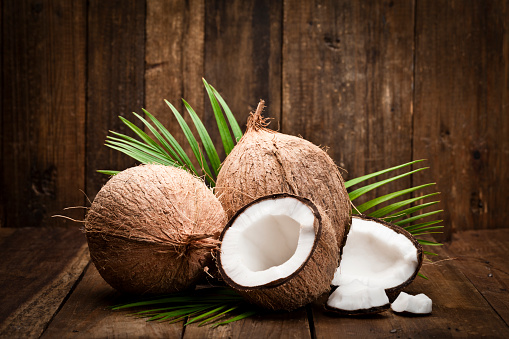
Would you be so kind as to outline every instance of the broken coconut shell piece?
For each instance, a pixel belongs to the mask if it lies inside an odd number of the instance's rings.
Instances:
[[[394,302],[391,305],[391,309],[395,312],[399,313],[418,314],[424,315],[425,314],[430,314],[432,311],[432,301],[429,297],[422,293],[414,296],[408,294],[404,292],[401,292]]]
[[[347,284],[339,286],[330,296],[325,306],[326,310],[344,315],[361,315],[378,313],[389,309],[390,305],[388,297],[383,288],[379,287],[369,287],[365,285],[358,280],[354,280]]]
[[[330,284],[339,261],[339,251],[334,232],[326,215],[308,199],[283,193],[266,196],[253,201],[239,210],[228,223],[220,236],[221,244],[220,252],[217,259],[219,271],[224,281],[249,301],[262,307],[274,310],[293,310],[314,301],[322,294],[330,291]]]
[[[332,284],[336,286],[346,285],[356,280],[369,287],[379,287],[385,289],[390,301],[394,300],[400,291],[414,280],[422,264],[423,258],[422,247],[409,232],[398,226],[379,219],[362,216],[353,216],[351,228],[343,251],[340,265],[337,270]]]

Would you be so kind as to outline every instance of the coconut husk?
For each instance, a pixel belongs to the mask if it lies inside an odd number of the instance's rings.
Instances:
[[[307,198],[324,210],[336,234],[336,239],[340,250],[344,244],[351,220],[351,206],[342,176],[334,162],[325,151],[305,139],[276,132],[266,128],[268,120],[261,115],[265,103],[261,101],[256,112],[249,117],[246,132],[239,142],[225,160],[218,175],[216,185],[216,193],[230,219],[241,207],[256,199],[267,195],[279,193],[287,193]]]
[[[221,251],[217,256],[218,269],[225,282],[250,302],[271,310],[293,310],[314,301],[321,295],[330,291],[330,284],[339,262],[339,249],[336,242],[335,233],[327,216],[322,210],[308,199],[288,194],[275,194],[259,198],[242,207],[230,220],[222,232],[220,240],[222,240],[235,221],[247,208],[264,200],[291,197],[297,199],[308,206],[312,211],[315,218],[313,226],[315,233],[314,243],[311,251],[299,268],[286,277],[260,286],[248,287],[239,285],[226,274],[221,264]]]
[[[128,169],[114,176],[98,193],[85,219],[85,230],[92,259],[102,277],[112,286],[120,291],[140,294],[171,293],[189,288],[202,277],[204,267],[211,264],[211,251],[218,246],[218,238],[227,218],[220,203],[203,182],[182,169],[159,165],[144,165]]]

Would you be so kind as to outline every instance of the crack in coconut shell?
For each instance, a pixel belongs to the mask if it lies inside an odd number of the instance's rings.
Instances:
[[[256,112],[251,114],[248,120],[246,132],[223,163],[216,182],[216,194],[223,205],[229,219],[243,206],[257,198],[272,194],[281,193],[296,194],[309,199],[326,213],[330,220],[335,232],[338,246],[343,246],[351,221],[351,204],[339,170],[332,159],[319,147],[304,139],[276,132],[266,128],[268,121],[261,115],[264,105],[263,99],[258,106]]]
[[[242,207],[228,223],[225,227],[220,237],[222,242],[220,251],[216,257],[218,269],[224,281],[249,301],[262,307],[274,310],[293,310],[314,301],[321,295],[330,290],[330,283],[339,260],[339,251],[333,230],[326,214],[308,199],[284,193],[261,197]],[[263,203],[276,203],[285,199],[294,199],[309,209],[313,219],[312,227],[314,231],[313,244],[303,261],[294,260],[299,266],[282,277],[256,285],[250,286],[240,283],[228,274],[237,271],[239,267],[225,269],[225,251],[224,247],[236,242],[226,241],[225,237],[233,227],[237,227],[236,221],[243,222],[240,218],[253,206]],[[295,252],[291,258],[277,266],[279,270],[284,270],[289,261],[295,257]],[[250,271],[250,275],[265,274],[272,266],[260,271]],[[257,221],[253,221],[246,229],[255,225]],[[262,232],[258,228],[257,232],[258,236]],[[269,229],[273,229],[272,224]],[[300,225],[301,230],[304,225]]]
[[[182,169],[160,165],[143,165],[128,169],[111,178],[97,195],[85,219],[85,230],[92,259],[102,277],[112,286],[120,291],[139,294],[150,293],[170,293],[187,289],[193,286],[204,274],[203,269],[212,262],[211,251],[219,245],[218,238],[227,218],[220,203],[209,188],[200,180]]]

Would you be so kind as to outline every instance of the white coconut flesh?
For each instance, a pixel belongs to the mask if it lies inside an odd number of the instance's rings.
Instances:
[[[250,206],[238,216],[224,235],[222,240],[221,251],[221,265],[224,272],[233,282],[241,286],[252,287],[264,285],[274,281],[288,277],[300,268],[310,255],[315,241],[315,231],[314,227],[315,217],[312,211],[307,205],[292,197],[286,197],[281,199],[274,199],[265,200]]]
[[[346,285],[357,279],[367,286],[388,289],[402,284],[414,275],[419,264],[418,250],[412,241],[404,235],[397,232],[373,220],[357,218],[352,218],[352,223],[343,252],[340,265],[336,271],[332,284],[338,286]]]
[[[395,312],[407,312],[417,314],[428,314],[432,312],[432,301],[429,297],[422,293],[414,296],[408,294],[404,292],[401,292],[394,302],[391,305],[391,309]]]
[[[389,300],[384,288],[378,287],[368,287],[358,280],[354,280],[347,284],[339,286],[329,297],[326,305],[331,308],[346,311],[370,310],[376,307],[381,307],[387,305],[388,309]]]

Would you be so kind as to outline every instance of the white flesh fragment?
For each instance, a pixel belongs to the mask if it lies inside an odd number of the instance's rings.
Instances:
[[[296,271],[310,255],[315,239],[314,226],[315,216],[310,208],[299,200],[289,197],[265,200],[249,207],[238,217],[224,235],[221,247],[221,263],[225,272],[233,281],[242,286],[251,287],[263,285],[270,282],[287,277]]]
[[[391,309],[395,312],[408,312],[416,314],[428,314],[432,312],[432,301],[429,297],[424,294],[420,294],[413,296],[408,294],[404,292],[401,292],[394,302],[391,305]]]
[[[374,221],[356,218],[352,218],[352,223],[343,252],[340,265],[336,271],[332,284],[338,286],[349,284],[355,279],[370,287],[381,287],[386,289],[397,286],[409,279],[414,273],[418,264],[418,252],[413,243],[406,237]]]
[[[389,300],[383,288],[379,287],[368,287],[358,280],[354,280],[346,285],[339,286],[330,296],[327,302],[328,306],[336,309],[348,311],[355,311],[383,306],[389,304]]]

